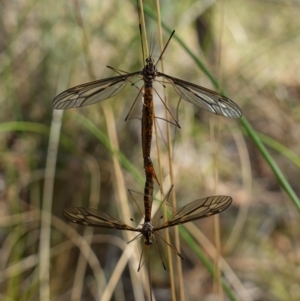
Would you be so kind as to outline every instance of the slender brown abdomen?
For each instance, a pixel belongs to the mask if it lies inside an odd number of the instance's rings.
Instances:
[[[142,141],[143,157],[144,159],[150,157],[151,146],[152,140],[152,135],[153,119],[154,115],[153,108],[153,98],[152,87],[147,87],[145,84],[144,91],[144,99],[142,117]]]
[[[144,222],[150,222],[151,220],[151,214],[153,198],[153,194],[154,186],[153,177],[151,173],[147,173],[146,171],[146,178],[144,190],[144,204],[145,214],[145,218]]]
[[[153,94],[152,83],[145,82],[144,91],[144,99],[142,115],[142,144],[144,164],[145,174],[147,179],[147,173],[151,173],[151,174],[159,184],[150,156],[152,139],[153,127],[154,112],[153,105]]]

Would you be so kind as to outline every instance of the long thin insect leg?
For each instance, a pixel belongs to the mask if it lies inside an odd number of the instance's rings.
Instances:
[[[124,74],[128,74],[129,72],[116,68],[108,65],[106,67],[121,75],[124,73]]]
[[[138,267],[137,271],[139,272],[141,268],[143,265],[142,260],[144,252],[145,246],[146,245],[143,245],[141,254]]]
[[[128,191],[132,199],[136,205],[142,217],[143,215],[143,213],[141,209],[140,208],[140,207],[134,197],[132,193],[132,190],[130,189],[128,189]]]
[[[129,73],[120,69],[115,68],[110,66],[105,66],[108,68],[112,70],[120,75],[122,75],[122,73],[128,74]],[[136,83],[142,80],[141,77],[140,79],[134,82],[130,80],[128,81],[132,84],[130,85],[133,86],[139,91],[140,91],[140,89],[137,85],[136,87]]]
[[[175,31],[174,29],[170,36],[165,46],[158,59],[155,65],[156,66],[160,60],[161,60],[164,53],[171,39],[175,32]]]
[[[184,260],[183,256],[181,254],[177,249],[175,244],[171,236],[170,235],[170,240],[172,245],[173,245],[174,250],[175,248],[175,252],[176,252],[181,255],[179,257],[183,260]]]
[[[178,103],[176,107],[176,120],[180,119],[179,118],[179,106],[181,102],[181,98],[182,99],[180,96]],[[176,135],[176,130],[175,133]]]
[[[157,232],[154,234],[157,235],[172,249],[173,249],[174,253],[175,252],[183,261],[184,259],[177,249],[171,245]]]
[[[161,249],[158,243],[158,241],[155,237],[155,244],[156,246],[161,260],[164,270],[166,270],[166,267],[164,263]]]
[[[142,236],[141,232],[140,234],[136,235],[134,238],[127,242],[127,244],[128,244],[132,242],[140,237],[142,237]]]
[[[138,273],[147,260],[149,261],[150,256],[151,246],[148,246],[144,245],[139,264]],[[142,260],[142,255],[145,253],[146,253],[145,256],[144,260]],[[144,252],[144,250],[146,247],[146,251]]]
[[[169,113],[176,124],[178,128],[182,128],[181,127],[176,119],[172,113],[166,105],[164,101],[160,95],[159,95],[158,91],[154,88],[153,89],[156,93],[157,94],[161,101],[164,105],[166,109]]]
[[[175,126],[176,127],[177,127],[179,126],[175,123],[171,121],[164,119],[166,118],[160,117],[154,117],[154,119],[161,120],[162,120]],[[161,133],[162,135],[162,132]]]
[[[149,255],[147,263],[147,270],[148,274],[149,288],[150,299],[151,301],[153,300],[152,297],[152,288],[151,275],[151,271],[150,256],[151,255],[150,248],[149,249]]]
[[[158,213],[160,211],[163,205],[168,199],[172,190],[174,185],[172,185],[169,191],[162,202],[161,203],[157,211]]]
[[[134,101],[131,107],[130,108],[130,109],[125,119],[126,122],[128,118],[128,117],[130,114],[136,102],[142,91],[143,87],[139,90],[139,92]]]

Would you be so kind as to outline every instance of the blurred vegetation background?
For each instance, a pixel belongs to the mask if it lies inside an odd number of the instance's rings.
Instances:
[[[136,226],[141,217],[135,205],[124,191],[129,188],[142,193],[144,184],[140,132],[142,103],[139,99],[128,120],[124,122],[138,91],[129,84],[119,95],[100,104],[66,111],[53,111],[51,101],[60,92],[70,87],[92,80],[91,73],[98,79],[117,75],[107,65],[130,72],[141,70],[143,66],[138,25],[136,3],[131,1],[55,1],[17,0],[0,2],[0,99],[1,103],[0,118],[0,243],[0,300],[105,300],[102,295],[128,240],[120,231],[89,229],[67,223],[62,214],[63,209],[70,206],[94,207],[117,216],[132,226],[130,218],[134,218]],[[224,273],[225,281],[237,300],[300,300],[299,211],[281,187],[273,172],[239,121],[211,115],[182,100],[178,109],[178,97],[171,87],[167,89],[169,97],[169,109],[179,118],[180,130],[171,125],[176,197],[179,206],[208,195],[221,194],[233,196],[233,205],[220,215],[222,254],[227,263]],[[296,194],[300,194],[299,121],[300,115],[299,96],[300,5],[298,1],[193,1],[166,1],[161,4],[162,19],[218,80],[229,96],[242,108],[244,116],[259,135]],[[182,240],[183,276],[186,300],[214,300],[213,279],[188,241]],[[173,38],[164,56],[165,73],[215,90],[207,75],[202,72],[189,53]],[[144,296],[136,281],[143,272],[135,274],[139,262],[132,261],[125,269],[112,292],[112,300],[143,300]],[[157,300],[171,300],[169,274],[162,269],[158,253],[151,256],[153,290]],[[214,254],[207,240],[214,242],[213,218],[194,222],[194,228],[187,228],[197,241],[193,247],[200,249],[209,257]],[[152,159],[157,167],[157,141],[160,147],[163,179],[168,178],[168,168],[165,121],[159,120],[158,140],[153,142]],[[146,13],[147,32],[154,58],[160,56],[156,20]],[[156,115],[165,118],[163,104],[156,98]],[[111,142],[110,129],[116,127],[117,139]],[[150,11],[156,11],[153,1],[144,1]],[[129,214],[120,208],[128,197]],[[142,207],[142,196],[135,193],[137,201]],[[164,42],[170,33],[163,31]],[[114,151],[117,141],[120,152]],[[162,94],[162,86],[156,87]],[[115,170],[120,162],[121,170]],[[163,245],[165,255],[167,247]]]

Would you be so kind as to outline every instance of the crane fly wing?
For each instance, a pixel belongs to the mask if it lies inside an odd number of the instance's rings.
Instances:
[[[111,216],[107,213],[99,212],[94,209],[90,209],[79,207],[69,207],[71,208],[64,209],[63,212],[64,215],[69,221],[86,226],[90,226],[108,228],[124,230],[135,231],[140,232],[139,230],[132,227],[128,225],[116,218]]]
[[[232,198],[229,196],[212,196],[197,200],[190,203],[175,211],[168,220],[162,225],[154,229],[154,232],[164,228],[170,227],[189,222],[195,220],[204,218],[221,212],[228,208],[232,202]]]
[[[213,113],[219,115],[232,118],[239,118],[242,116],[242,112],[238,105],[230,99],[216,92],[192,83],[170,76],[163,73],[157,72],[157,76],[161,76],[165,78],[173,87],[180,97],[189,102],[205,110]]]
[[[129,79],[137,75],[141,74],[141,71],[127,74],[94,81],[76,86],[65,91],[56,96],[52,102],[53,109],[61,109],[76,108],[85,106],[93,104],[104,100],[112,97],[121,92],[127,83]]]

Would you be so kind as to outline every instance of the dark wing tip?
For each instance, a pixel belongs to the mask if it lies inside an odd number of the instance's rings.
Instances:
[[[76,223],[80,223],[84,221],[85,217],[84,218],[84,213],[82,212],[82,208],[84,211],[84,208],[76,207],[70,207],[63,210],[63,212],[64,216],[70,221]]]
[[[238,119],[239,118],[243,116],[242,111],[240,107],[233,101],[229,98],[222,95],[218,99],[219,104],[221,111],[221,115],[226,117]],[[223,106],[224,104],[224,108]]]

